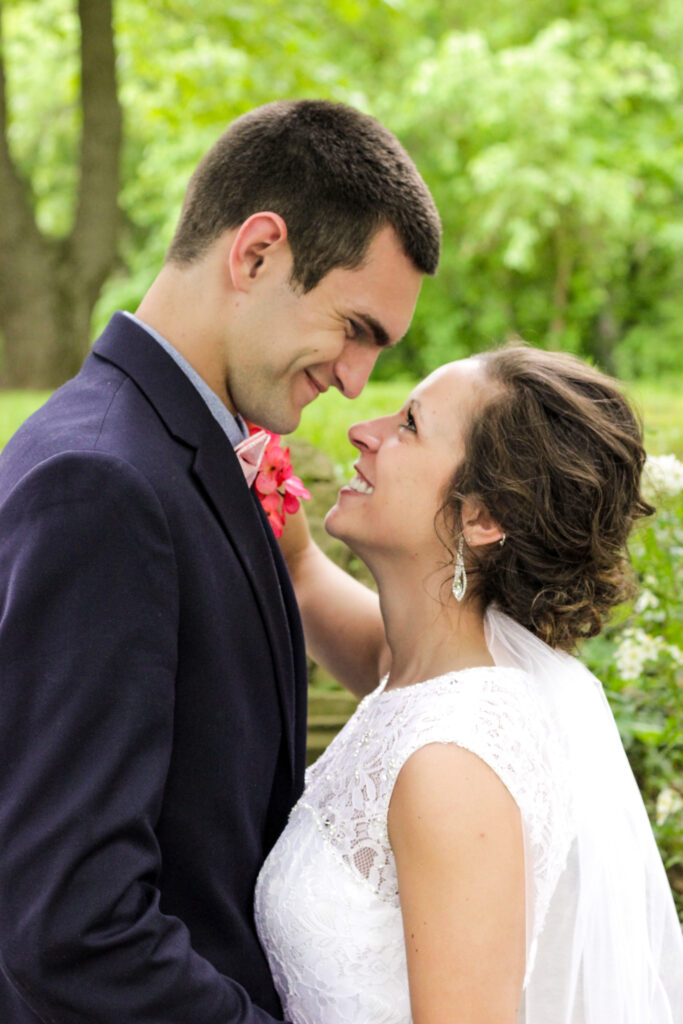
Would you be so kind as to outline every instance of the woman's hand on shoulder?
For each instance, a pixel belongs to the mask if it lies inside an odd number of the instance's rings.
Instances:
[[[453,744],[434,743],[417,750],[400,771],[391,799],[388,822],[390,839],[395,856],[405,935],[413,1024],[517,1024],[525,962],[525,880],[521,816],[512,796],[492,769],[476,755]]]

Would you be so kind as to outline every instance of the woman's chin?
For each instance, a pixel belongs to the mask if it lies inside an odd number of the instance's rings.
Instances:
[[[343,511],[337,502],[328,512],[323,522],[324,527],[326,531],[330,536],[343,542],[354,551],[353,537],[345,527],[344,520],[345,516]]]
[[[329,535],[337,539],[344,540],[343,532],[340,532],[339,515],[339,506],[336,502],[329,510],[324,519],[323,524],[326,531]]]

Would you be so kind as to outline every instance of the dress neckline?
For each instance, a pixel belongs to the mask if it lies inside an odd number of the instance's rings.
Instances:
[[[457,678],[470,673],[493,672],[497,673],[502,672],[524,676],[525,672],[521,669],[511,666],[493,665],[470,666],[460,669],[454,669],[442,674],[410,684],[386,690],[386,686],[390,673],[384,675],[374,693],[376,697],[390,697],[395,694],[408,693],[436,683]]]

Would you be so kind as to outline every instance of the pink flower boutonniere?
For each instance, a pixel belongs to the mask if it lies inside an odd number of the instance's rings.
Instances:
[[[297,511],[302,499],[309,500],[311,496],[300,478],[294,475],[290,455],[290,450],[281,446],[281,436],[267,430],[270,439],[266,448],[253,486],[260,500],[275,535],[278,539],[282,534],[286,515]],[[247,421],[250,436],[263,429]]]

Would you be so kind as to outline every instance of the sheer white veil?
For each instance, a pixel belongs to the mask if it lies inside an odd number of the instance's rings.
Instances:
[[[645,809],[600,682],[575,658],[554,650],[495,608],[490,608],[485,617],[487,644],[496,665],[518,667],[530,676],[536,697],[550,722],[551,735],[545,750],[549,768],[568,779],[571,841],[547,911],[535,903],[536,883],[527,841],[527,970],[520,1024],[683,1024],[683,939],[668,881]]]

